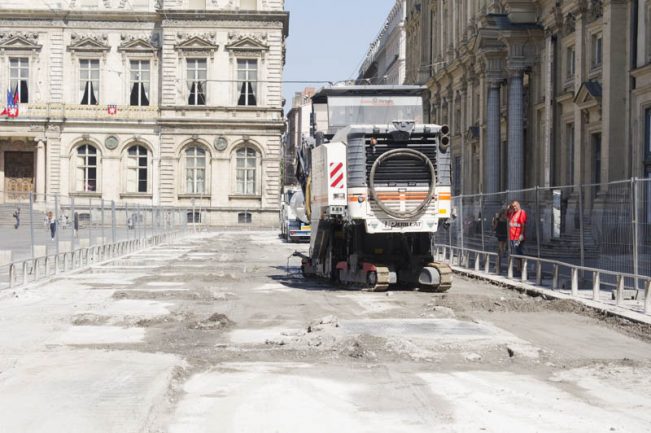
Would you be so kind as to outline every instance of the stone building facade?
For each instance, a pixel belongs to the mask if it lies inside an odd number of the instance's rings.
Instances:
[[[17,95],[18,117],[0,117],[0,174],[1,200],[12,200],[20,192],[57,194],[83,199],[92,198],[140,204],[185,206],[202,209],[201,221],[210,224],[233,224],[244,221],[262,225],[274,224],[277,217],[283,123],[281,85],[289,20],[282,0],[73,0],[66,2],[28,0],[3,3],[0,8],[0,78],[3,98],[7,89]]]
[[[297,185],[296,173],[297,157],[296,152],[304,139],[310,136],[310,122],[312,110],[312,99],[316,89],[307,87],[301,92],[296,92],[292,101],[292,106],[287,115],[287,131],[284,138],[283,149],[284,160],[283,173],[284,185]]]
[[[380,84],[397,85],[405,83],[406,59],[406,44],[405,17],[407,0],[396,0],[388,15],[383,27],[376,38],[371,44],[359,70],[358,80],[363,83],[374,85]]]
[[[430,115],[432,121],[451,126],[455,194],[489,193],[527,188],[596,183],[597,203],[607,192],[608,182],[635,177],[651,177],[651,0],[567,0],[493,1],[407,0],[407,82],[427,85],[431,92]]]

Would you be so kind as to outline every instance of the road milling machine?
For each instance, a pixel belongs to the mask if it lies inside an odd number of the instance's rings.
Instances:
[[[309,254],[302,255],[302,271],[304,275],[326,278],[339,284],[355,286],[374,291],[382,291],[394,286],[438,292],[449,290],[453,274],[447,264],[434,262],[431,251],[431,237],[451,216],[451,186],[448,126],[423,123],[423,96],[426,90],[419,86],[342,86],[322,89],[313,96],[311,139],[298,149],[297,177],[306,196],[306,208],[312,229]]]

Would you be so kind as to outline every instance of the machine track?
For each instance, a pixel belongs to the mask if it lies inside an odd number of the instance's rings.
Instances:
[[[376,274],[377,277],[374,285],[368,284],[371,286],[367,288],[367,291],[374,292],[383,292],[388,290],[389,286],[389,267],[377,267]]]
[[[439,272],[441,281],[438,286],[421,286],[420,291],[427,292],[438,293],[442,293],[447,291],[451,288],[453,276],[453,272],[450,266],[444,263],[436,262],[431,262],[427,266],[435,269]]]

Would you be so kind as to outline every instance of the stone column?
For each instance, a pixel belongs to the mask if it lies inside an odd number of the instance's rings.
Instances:
[[[486,175],[484,192],[489,194],[499,192],[500,180],[500,139],[501,135],[500,126],[500,91],[501,81],[493,80],[488,80],[487,105],[487,143],[484,154],[485,158],[484,166]]]
[[[484,167],[484,185],[483,192],[489,194],[499,192],[500,188],[500,152],[501,130],[500,113],[501,107],[500,88],[504,79],[503,74],[503,51],[499,48],[495,48],[483,53],[486,66],[485,79],[486,93],[486,142],[483,149]]]
[[[45,140],[41,139],[37,139],[36,166],[36,201],[44,201],[45,197],[46,189],[46,161]]]
[[[508,127],[507,125],[508,144],[507,188],[511,191],[520,190],[524,188],[524,133],[523,129],[524,125],[523,106],[523,71],[520,67],[509,70],[510,75],[508,86]]]
[[[544,53],[545,65],[542,80],[544,86],[545,98],[545,130],[544,135],[543,158],[544,163],[543,172],[543,185],[550,188],[554,174],[552,169],[554,156],[553,147],[553,139],[555,123],[554,82],[554,76],[553,71],[556,65],[554,63],[555,56],[554,54],[556,45],[553,33],[551,31],[547,33],[545,41],[545,55]]]

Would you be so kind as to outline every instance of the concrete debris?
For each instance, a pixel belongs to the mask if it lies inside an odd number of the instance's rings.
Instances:
[[[482,356],[476,353],[468,353],[470,354],[466,354],[465,358],[467,361],[474,362],[480,361],[482,358]]]
[[[204,330],[215,330],[224,328],[230,326],[234,324],[226,315],[218,313],[214,313],[209,317],[205,320],[195,322],[189,325],[189,329]]]
[[[509,344],[506,348],[510,358],[515,358],[538,359],[540,356],[540,349],[527,344],[520,344],[515,343]]]
[[[425,305],[426,312],[420,315],[421,317],[434,318],[456,318],[454,311],[450,308],[443,306],[437,305],[433,303]]]
[[[308,333],[321,331],[327,328],[338,328],[339,326],[338,318],[333,315],[328,315],[319,320],[311,323],[307,328]]]

